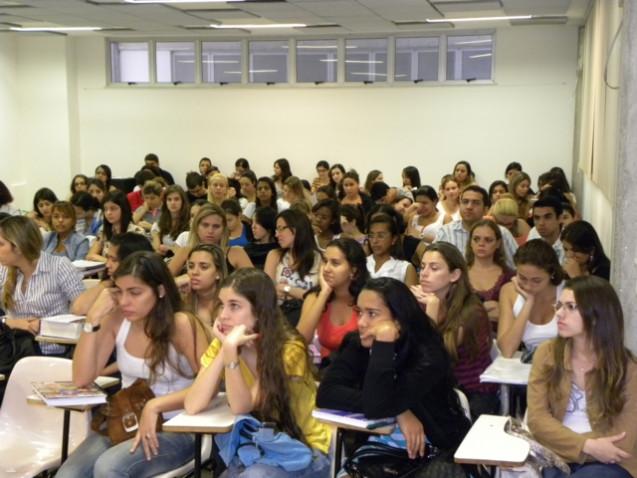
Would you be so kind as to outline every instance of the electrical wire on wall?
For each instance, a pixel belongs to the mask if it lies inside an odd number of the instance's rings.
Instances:
[[[622,19],[613,38],[607,54],[607,57],[604,72],[604,82],[607,87],[614,90],[620,90],[620,85],[615,86],[608,84],[608,70],[610,59],[616,44],[618,37],[623,25],[623,19]]]

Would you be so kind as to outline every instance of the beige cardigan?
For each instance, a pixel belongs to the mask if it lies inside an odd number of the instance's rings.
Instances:
[[[568,372],[564,376],[561,385],[561,399],[556,403],[549,403],[547,382],[542,379],[542,371],[546,366],[550,367],[554,366],[554,349],[557,338],[541,344],[535,352],[528,387],[528,425],[534,437],[541,443],[555,452],[569,463],[581,463],[594,460],[582,451],[586,439],[614,435],[626,431],[626,435],[621,441],[615,442],[616,446],[631,454],[631,457],[618,463],[633,476],[637,476],[637,363],[630,361],[627,366],[627,374],[624,392],[626,396],[626,402],[622,411],[614,420],[610,428],[602,429],[591,423],[592,431],[584,434],[579,434],[562,425],[570,394],[571,384]],[[564,365],[565,370],[571,370],[569,347],[567,343]],[[590,418],[591,391],[587,385],[586,389],[588,412]]]

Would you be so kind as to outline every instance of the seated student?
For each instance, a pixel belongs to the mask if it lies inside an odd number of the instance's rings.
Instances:
[[[249,161],[245,158],[239,158],[234,162],[235,169],[231,177],[232,179],[239,180],[245,172],[250,170],[250,166]]]
[[[76,174],[73,178],[70,187],[71,196],[72,195],[78,192],[87,192],[88,186],[88,177],[83,174]]]
[[[154,250],[164,256],[169,256],[173,254],[176,247],[176,238],[183,232],[189,230],[190,216],[190,206],[186,195],[183,189],[177,185],[173,185],[167,187],[163,195],[161,210],[158,220],[153,224],[150,231]]]
[[[252,220],[256,208],[257,192],[257,179],[255,173],[250,170],[246,170],[238,180],[240,185],[240,189],[243,201],[242,210],[243,217],[248,220]]]
[[[242,247],[232,246],[228,246],[228,236],[229,234],[225,212],[218,206],[206,203],[200,207],[195,217],[193,218],[186,246],[177,248],[174,256],[169,263],[169,268],[174,276],[180,275],[183,268],[186,264],[187,259],[190,249],[201,243],[206,244],[215,244],[221,247],[225,254],[227,266],[229,272],[239,268],[248,267],[253,267],[249,258]],[[179,239],[175,242],[179,243]]]
[[[145,233],[150,233],[152,226],[158,221],[161,210],[163,194],[163,188],[157,181],[148,181],[143,185],[142,190],[143,204],[136,209],[133,214],[133,222],[144,229]]]
[[[531,180],[528,174],[524,172],[520,172],[520,173],[513,175],[508,187],[508,191],[511,195],[518,205],[518,210],[519,218],[526,221],[530,218],[531,200],[534,193],[531,189]]]
[[[526,242],[530,227],[526,221],[519,218],[518,209],[518,205],[514,199],[508,194],[499,198],[493,205],[490,211],[490,215],[497,224],[507,229],[511,234],[518,245],[521,246]]]
[[[143,234],[143,229],[133,223],[130,207],[125,195],[119,191],[108,192],[103,201],[104,218],[104,222],[86,257],[89,260],[103,262],[107,262],[108,251],[112,237],[115,235],[127,232],[131,232]]]
[[[328,161],[320,160],[322,161],[318,161],[315,168],[318,175],[313,179],[311,187],[311,193],[316,194],[319,188],[325,186],[330,186],[329,168],[330,168]]]
[[[360,191],[360,183],[358,174],[352,170],[343,175],[343,178],[341,182],[341,188],[342,192],[341,199],[341,205],[353,205],[362,207],[365,214],[367,213],[372,209],[373,203],[372,199],[366,194]]]
[[[108,192],[109,192],[105,183],[100,180],[96,178],[90,178],[88,182],[88,187],[87,191],[90,195],[96,199],[101,207],[104,198]]]
[[[114,283],[112,278],[123,260],[134,252],[142,251],[153,252],[153,248],[149,241],[144,235],[131,232],[127,232],[119,235],[115,235],[111,238],[109,250],[107,254],[106,269],[106,278],[100,281],[97,285],[86,290],[76,298],[71,307],[71,313],[78,315],[86,315],[91,306],[97,299],[102,290],[112,288]]]
[[[339,237],[352,239],[359,243],[364,249],[366,254],[369,254],[369,251],[367,235],[362,231],[366,230],[362,209],[351,205],[345,205],[340,207],[339,211],[340,217],[340,226],[342,231]]]
[[[539,346],[534,356],[528,387],[528,425],[535,438],[570,464],[572,478],[628,478],[637,476],[637,431],[634,426],[637,413],[637,364],[633,355],[624,345],[624,322],[621,304],[611,285],[601,278],[590,276],[568,280],[555,306],[558,323],[558,337]],[[555,468],[543,469],[544,478],[559,478],[567,476]]]
[[[497,327],[499,315],[499,300],[501,288],[515,276],[515,272],[510,269],[506,263],[502,241],[501,231],[495,222],[487,219],[478,222],[471,228],[469,243],[465,252],[467,263],[469,280],[472,288],[481,299],[491,321]]]
[[[430,186],[422,186],[413,192],[416,207],[413,215],[409,216],[406,221],[408,227],[405,234],[411,236],[415,237],[429,244],[433,241],[439,229],[445,224],[451,221],[451,217],[437,210],[438,196],[434,188]]]
[[[286,158],[280,158],[275,160],[273,164],[273,173],[272,179],[275,186],[276,196],[280,198],[283,194],[283,189],[284,183],[286,179],[292,176],[292,174],[289,162]]]
[[[10,328],[23,329],[37,336],[40,328],[40,318],[69,313],[70,307],[84,289],[81,275],[66,257],[53,256],[42,250],[43,240],[40,232],[33,221],[23,216],[12,216],[0,221],[0,275],[1,307],[9,315],[2,320]],[[56,344],[41,344],[42,353],[49,355],[64,353],[65,348]]]
[[[27,217],[32,218],[43,232],[48,232],[52,230],[51,219],[53,204],[58,201],[57,197],[51,189],[47,188],[42,188],[35,192],[33,200],[33,210],[27,213]]]
[[[427,247],[422,259],[420,274],[420,285],[410,288],[427,315],[432,319],[443,338],[445,346],[453,362],[453,370],[460,388],[468,398],[473,419],[484,413],[495,414],[499,407],[496,384],[480,383],[480,376],[491,363],[490,351],[492,345],[491,330],[487,313],[478,296],[472,291],[464,258],[456,247],[447,242],[437,242]]]
[[[339,206],[338,202],[333,200],[325,200],[316,203],[312,208],[312,212],[311,217],[313,229],[315,233],[314,236],[319,252],[323,252],[328,244],[340,233]]]
[[[339,197],[341,196],[341,192],[340,188],[343,178],[346,173],[345,167],[341,163],[336,163],[331,166],[329,172],[330,181],[330,185],[334,188],[334,190],[339,192]]]
[[[252,219],[252,225],[251,229],[253,238],[251,242],[244,247],[246,253],[255,267],[263,270],[268,253],[272,250],[278,248],[275,235],[275,231],[276,211],[268,207],[260,207],[256,209]]]
[[[329,185],[319,187],[316,192],[315,196],[317,202],[328,199],[338,200],[336,192],[330,183]]]
[[[437,204],[437,209],[442,213],[450,217],[454,221],[459,220],[460,216],[459,205],[460,189],[458,184],[452,175],[446,175],[442,177],[439,192],[439,196],[440,200]]]
[[[175,184],[173,177],[169,172],[160,168],[159,158],[155,153],[150,153],[145,156],[144,160],[145,166],[155,168],[159,173],[159,174],[165,181],[168,186]]]
[[[392,446],[406,449],[410,458],[423,456],[427,442],[452,455],[470,428],[469,420],[465,417],[454,389],[455,380],[451,368],[451,362],[441,337],[405,285],[392,278],[369,279],[358,296],[357,305],[359,311],[358,332],[346,336],[340,349],[321,381],[316,403],[320,407],[364,413],[369,419],[397,416],[397,426],[392,434],[380,437],[381,441]]]
[[[282,196],[284,200],[290,207],[296,204],[300,203],[307,207],[308,213],[312,208],[310,192],[305,189],[301,179],[295,176],[289,176],[284,182],[282,192]]]
[[[312,463],[303,470],[288,472],[277,466],[258,463],[246,468],[235,458],[229,465],[224,477],[260,478],[268,476],[301,478],[305,477],[328,478],[330,469],[330,462],[327,456],[330,440],[329,428],[315,420],[311,414],[315,404],[316,385],[311,370],[306,344],[296,331],[290,327],[277,306],[277,293],[271,280],[265,273],[256,269],[242,269],[229,276],[222,284],[219,294],[221,307],[213,329],[215,337],[201,360],[202,369],[186,395],[185,406],[187,413],[196,413],[206,408],[219,391],[223,381],[229,406],[234,414],[253,414],[263,422],[273,422],[276,428],[308,446],[313,452]]]
[[[492,206],[496,204],[496,202],[506,194],[508,194],[508,185],[505,181],[499,180],[495,180],[497,181],[493,181],[489,187],[488,191],[490,202]],[[489,214],[492,215],[492,213],[490,210]]]
[[[579,220],[568,225],[561,231],[561,239],[565,255],[565,260],[563,264],[564,271],[572,278],[584,275],[594,275],[610,281],[610,261],[606,255],[600,240],[593,226],[588,222]]]
[[[135,211],[144,204],[142,192],[144,184],[149,181],[156,180],[157,177],[156,170],[145,166],[134,175],[135,186],[133,191],[127,194],[127,199],[130,205],[131,211]]]
[[[420,175],[418,169],[414,166],[408,166],[403,169],[401,174],[403,186],[403,191],[410,193],[414,190],[421,187],[421,182]]]
[[[374,183],[379,182],[384,182],[384,177],[382,171],[374,169],[368,172],[364,185],[363,190],[365,193],[371,196],[371,190]]]
[[[93,431],[67,459],[57,473],[58,478],[74,478],[82,476],[154,476],[187,463],[194,456],[194,438],[191,434],[156,432],[156,424],[159,416],[168,419],[181,412],[186,392],[199,368],[198,361],[205,348],[205,339],[202,329],[182,312],[178,290],[162,259],[154,253],[136,252],[125,259],[114,274],[115,290],[103,290],[87,314],[87,324],[93,331],[84,330],[73,356],[73,382],[82,387],[93,382],[105,365],[112,352],[116,350],[117,364],[122,376],[122,387],[127,388],[140,378],[146,380],[156,396],[144,405],[136,437],[113,446],[108,437]]]
[[[14,199],[10,191],[4,182],[0,181],[0,213],[6,213],[10,215],[16,215],[20,214],[19,209],[15,207],[12,203]]]
[[[278,214],[276,221],[276,237],[280,247],[269,252],[265,262],[264,270],[274,283],[279,297],[279,304],[292,325],[296,326],[300,317],[302,302],[305,293],[318,283],[318,274],[321,261],[321,256],[314,241],[310,221],[306,215],[294,209],[289,209]]]
[[[357,330],[358,315],[355,304],[359,292],[369,277],[366,265],[366,257],[363,248],[353,239],[340,238],[330,242],[325,250],[324,259],[319,275],[319,284],[308,292],[304,299],[301,315],[297,328],[308,344],[312,342],[316,332],[321,348],[322,367],[326,364],[328,356],[339,348],[345,334]]]
[[[387,214],[381,213],[372,215],[368,227],[368,236],[369,246],[372,252],[367,259],[367,268],[371,278],[384,277],[392,277],[405,283],[409,286],[417,284],[417,275],[414,266],[407,261],[399,259],[402,255],[400,244],[400,235],[396,221]]]
[[[218,299],[219,285],[227,275],[226,259],[222,249],[218,246],[213,244],[201,244],[191,249],[187,262],[187,274],[176,278],[177,285],[186,291],[181,296],[188,311],[196,315],[210,332],[218,311],[219,304]]]
[[[257,180],[256,199],[255,204],[257,208],[264,207],[268,207],[278,212],[290,206],[282,199],[277,200],[276,189],[274,181],[268,177],[262,177]]]
[[[199,172],[205,179],[211,171],[213,171],[214,166],[213,165],[211,160],[207,157],[203,157],[199,160],[198,167]]]
[[[94,173],[94,177],[103,183],[106,189],[106,192],[113,192],[118,190],[112,183],[112,172],[111,167],[105,164],[101,164],[96,167]]]
[[[559,219],[562,229],[573,222],[579,220],[579,216],[575,209],[571,203],[567,201],[561,203],[562,207],[562,213]]]
[[[510,183],[513,177],[517,175],[523,171],[523,169],[522,165],[518,162],[513,162],[509,163],[505,169],[505,176],[506,180]]]
[[[235,190],[229,187],[228,179],[223,175],[219,173],[213,173],[208,178],[208,201],[213,204],[220,206],[224,200],[234,197]]]
[[[476,183],[475,179],[475,175],[469,162],[465,161],[459,161],[455,164],[453,172],[453,176],[461,191],[465,189],[468,186]]]
[[[553,247],[558,257],[560,264],[564,263],[564,249],[560,237],[561,228],[560,219],[562,212],[562,207],[560,201],[551,195],[547,195],[546,197],[542,197],[533,204],[532,211],[534,226],[529,232],[526,240],[529,240],[541,238]]]
[[[560,295],[563,284],[564,273],[554,251],[546,241],[535,239],[529,241],[518,249],[514,257],[516,268],[516,277],[502,287],[500,295],[500,313],[497,340],[500,351],[504,357],[512,357],[523,342],[527,351],[533,351],[541,343],[557,336],[557,318],[553,309],[553,305]]]
[[[207,185],[205,176],[196,172],[192,171],[187,173],[185,179],[187,191],[188,202],[192,203],[200,199],[207,200]]]
[[[242,221],[242,210],[239,202],[235,199],[229,199],[221,202],[221,208],[224,210],[228,227],[228,242],[229,246],[245,247],[252,240],[250,226]]]
[[[58,201],[53,205],[52,212],[52,223],[53,231],[47,237],[43,245],[43,250],[53,255],[66,257],[72,261],[85,259],[89,249],[89,242],[87,237],[75,231],[75,225],[76,221],[75,210],[72,204],[66,201]]]
[[[81,191],[72,195],[70,201],[75,211],[76,221],[75,231],[82,235],[91,236],[96,236],[100,227],[103,222],[103,217],[101,213],[99,201],[92,196],[87,192]]]

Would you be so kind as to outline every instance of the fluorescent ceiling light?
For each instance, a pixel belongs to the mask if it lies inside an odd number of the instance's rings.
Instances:
[[[431,19],[427,18],[426,21],[428,23],[448,23],[469,22],[492,21],[515,20],[529,20],[533,18],[533,15],[519,15],[517,16],[503,16],[481,17],[475,17],[453,18],[435,19]]]
[[[249,73],[276,73],[280,70],[274,69],[253,69],[249,70]]]
[[[345,63],[354,64],[383,64],[384,62],[385,61],[377,60],[373,60],[369,61],[363,60],[345,60]]]
[[[455,45],[461,45],[480,44],[490,43],[493,41],[490,39],[486,39],[482,40],[473,40],[469,41],[455,42]]]
[[[210,27],[217,29],[258,29],[281,28],[299,28],[306,27],[306,24],[296,23],[292,23],[286,24],[283,23],[279,24],[211,24]]]
[[[215,3],[238,2],[242,2],[246,0],[124,0],[125,3],[140,4],[165,4],[188,3]]]
[[[46,31],[55,32],[62,32],[85,31],[98,31],[103,29],[100,27],[10,27],[10,30],[14,31],[23,32],[48,32]]]
[[[207,64],[238,64],[241,63],[237,60],[202,60],[202,63]]]
[[[490,57],[493,55],[490,53],[487,53],[483,54],[479,54],[471,56],[468,57],[471,59],[473,59],[486,57]]]

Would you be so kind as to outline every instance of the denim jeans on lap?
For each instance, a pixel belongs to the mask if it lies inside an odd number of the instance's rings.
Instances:
[[[303,470],[287,472],[282,468],[259,464],[253,465],[247,468],[231,463],[227,470],[222,474],[220,478],[329,478],[330,474],[330,461],[328,457],[322,453],[315,451],[313,460],[309,466]]]
[[[108,437],[92,432],[88,436],[68,458],[56,474],[56,478],[141,478],[150,477],[177,468],[194,458],[194,438],[191,434],[179,433],[158,433],[159,451],[149,462],[145,457],[142,446],[138,447],[134,453],[129,453],[133,440],[128,440],[112,447]]]
[[[597,462],[592,463],[578,464],[570,464],[571,472],[570,477],[577,478],[631,478],[631,475],[623,468],[616,464],[604,464]],[[556,468],[551,468],[543,470],[543,478],[557,478],[568,477],[562,472]]]

